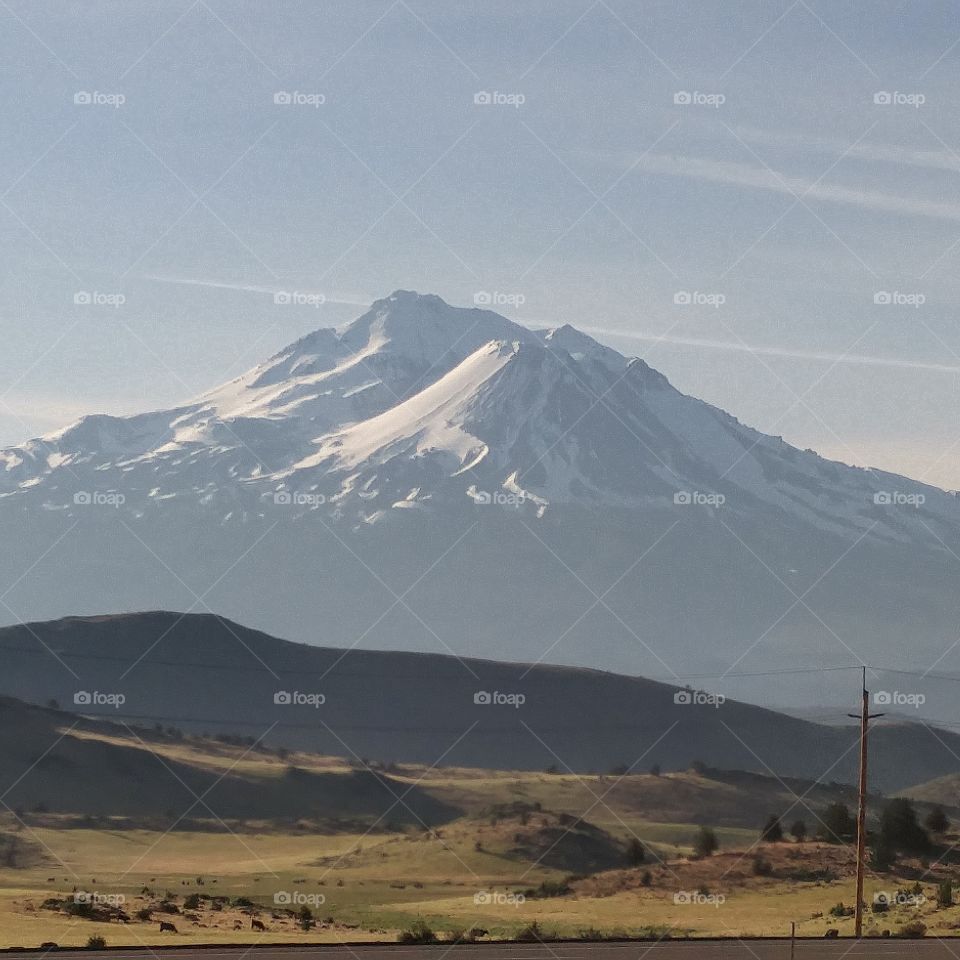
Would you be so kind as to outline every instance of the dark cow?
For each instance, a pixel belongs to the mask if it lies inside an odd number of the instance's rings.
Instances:
[[[839,938],[839,930],[836,928],[830,928],[825,931],[824,938]]]
[[[257,919],[253,918],[251,921],[251,930],[264,931],[266,930],[265,924],[261,921]]]
[[[160,932],[167,932],[178,933],[177,929],[173,923],[164,921],[160,921]]]

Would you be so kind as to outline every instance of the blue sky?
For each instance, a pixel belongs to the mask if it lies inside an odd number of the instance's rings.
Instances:
[[[96,410],[121,413],[176,403],[230,378],[309,330],[349,320],[369,301],[402,286],[469,305],[480,290],[523,300],[502,312],[536,327],[571,322],[660,369],[681,389],[718,404],[751,425],[848,462],[887,467],[948,487],[960,487],[960,278],[960,83],[960,28],[950,3],[859,2],[626,3],[622,0],[299,2],[0,0],[0,109],[6,134],[0,143],[0,442],[14,443]],[[322,306],[276,305],[277,290],[323,294]]]

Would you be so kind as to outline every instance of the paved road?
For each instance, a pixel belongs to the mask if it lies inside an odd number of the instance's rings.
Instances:
[[[715,960],[789,960],[791,953],[790,941],[778,940],[683,941],[616,943],[488,944],[422,947],[397,945],[349,947],[337,945],[320,945],[305,947],[209,947],[201,948],[161,946],[150,951],[118,949],[104,952],[62,950],[48,956],[50,960],[120,960],[127,956],[135,960],[217,960],[379,960],[541,960]],[[942,942],[929,938],[924,940],[798,940],[795,947],[795,960],[839,960],[843,958],[955,960],[960,956],[960,940]],[[0,953],[3,960],[22,957],[36,960],[42,953]]]

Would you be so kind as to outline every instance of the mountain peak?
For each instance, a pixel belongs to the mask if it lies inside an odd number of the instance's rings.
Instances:
[[[401,289],[396,289],[387,297],[374,302],[376,303],[389,302],[411,302],[436,304],[448,307],[451,306],[439,296],[431,293],[422,294],[417,291]]]

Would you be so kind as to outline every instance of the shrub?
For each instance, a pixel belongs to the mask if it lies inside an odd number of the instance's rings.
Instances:
[[[804,841],[807,835],[807,829],[803,820],[796,820],[790,828],[790,833],[798,843]]]
[[[870,849],[870,856],[869,865],[872,870],[880,872],[884,872],[890,869],[896,861],[896,851],[889,841],[882,835],[875,840]]]
[[[709,827],[701,826],[699,829],[694,841],[694,853],[699,858],[703,858],[711,856],[719,847],[719,843],[713,830]]]
[[[436,934],[422,918],[418,918],[406,929],[401,931],[398,937],[399,943],[414,944],[432,944],[436,943],[438,939]]]
[[[945,834],[951,825],[943,810],[938,806],[929,811],[923,823],[931,833],[938,834]]]
[[[528,926],[522,929],[515,935],[514,939],[519,942],[534,942],[543,941],[549,938],[540,926],[537,920],[533,920]]]
[[[945,879],[938,885],[937,896],[937,903],[940,908],[946,908],[952,906],[953,902],[953,884],[951,879]]]
[[[761,839],[766,842],[779,842],[783,840],[783,832],[779,817],[772,813],[768,818],[761,832]]]
[[[638,866],[643,864],[646,860],[646,851],[642,842],[636,838],[631,838],[627,846],[626,857],[628,866]]]
[[[928,835],[918,822],[916,812],[911,801],[905,798],[894,798],[888,802],[881,813],[880,822],[880,837],[893,849],[922,853],[929,851],[930,843]]]
[[[841,918],[851,916],[855,913],[854,908],[846,906],[843,902],[839,902],[828,910],[830,916]]]
[[[540,884],[538,888],[533,888],[525,891],[525,895],[528,899],[541,898],[549,898],[565,896],[571,892],[571,888],[566,881],[559,881],[545,880]]]
[[[906,924],[897,931],[896,936],[900,938],[911,939],[916,939],[923,938],[926,933],[926,925],[918,920],[914,920]]]
[[[757,854],[752,861],[752,873],[756,876],[770,877],[773,873],[773,867],[770,861]]]
[[[850,814],[846,805],[841,802],[836,802],[829,805],[821,818],[822,824],[820,834],[825,841],[832,843],[841,843],[853,839],[856,831],[856,824]]]
[[[96,935],[88,938],[86,948],[92,950],[103,950],[107,946],[105,938],[101,936]]]

